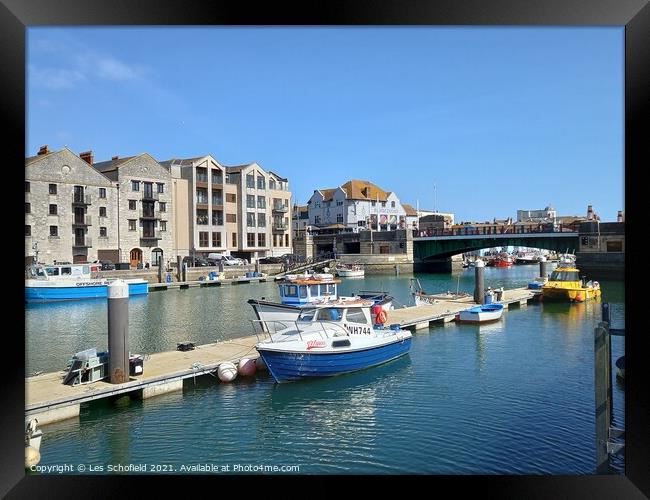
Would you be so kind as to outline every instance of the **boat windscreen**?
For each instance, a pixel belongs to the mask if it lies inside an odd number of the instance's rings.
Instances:
[[[571,281],[575,282],[580,280],[578,271],[561,271],[555,270],[552,274],[550,280],[553,281]]]

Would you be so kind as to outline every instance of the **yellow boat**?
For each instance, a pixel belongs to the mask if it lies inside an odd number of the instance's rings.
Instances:
[[[576,302],[583,302],[587,300],[599,298],[601,295],[600,284],[596,281],[583,282],[580,278],[579,271],[573,264],[561,263],[552,273],[548,281],[542,288],[542,294],[543,300],[558,300]]]

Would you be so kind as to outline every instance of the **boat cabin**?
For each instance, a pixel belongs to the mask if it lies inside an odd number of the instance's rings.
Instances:
[[[581,281],[578,270],[574,268],[568,268],[564,267],[562,268],[558,268],[552,272],[551,276],[549,281],[570,282],[577,282]]]
[[[360,301],[356,304],[347,306],[323,306],[303,309],[300,314],[297,321],[300,323],[312,323],[325,322],[340,323],[347,331],[349,335],[370,335],[372,331],[371,309],[372,303],[365,301]]]
[[[27,271],[27,278],[32,279],[42,279],[47,280],[91,278],[91,269],[89,264],[62,264],[60,265],[38,265],[30,266]]]
[[[307,304],[314,302],[336,300],[338,296],[337,284],[341,281],[328,278],[319,278],[318,275],[314,275],[289,280],[279,284],[279,291],[282,304],[297,305],[297,306]]]

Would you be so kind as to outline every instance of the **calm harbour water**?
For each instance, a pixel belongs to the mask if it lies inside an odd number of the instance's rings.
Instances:
[[[484,326],[449,323],[415,333],[410,354],[385,365],[341,377],[279,385],[267,374],[225,385],[211,377],[186,381],[183,393],[165,395],[142,402],[124,398],[82,406],[80,418],[44,427],[40,466],[67,463],[93,465],[96,473],[106,473],[110,464],[165,464],[167,472],[198,464],[229,465],[231,474],[235,466],[298,465],[300,474],[342,473],[507,474],[593,474],[595,469],[594,381],[594,329],[600,319],[600,302],[581,304],[542,303],[506,311],[501,321]],[[277,285],[268,283],[156,292],[129,300],[130,352],[149,353],[175,349],[176,343],[185,340],[200,344],[248,334],[254,313],[246,301],[250,296],[278,300]],[[105,300],[27,306],[26,311],[26,372],[61,370],[73,353],[92,347],[107,349],[107,316]],[[398,305],[411,305],[408,274],[343,280],[342,295],[362,290],[387,290],[393,294]],[[417,274],[424,289],[432,293],[458,289],[472,293],[474,282],[473,268],[448,275]],[[511,288],[524,285],[538,274],[538,266],[516,266],[509,269],[485,268],[486,286]],[[611,303],[613,327],[624,327],[624,283],[604,281],[602,300]],[[624,428],[624,396],[622,384],[614,380],[614,425]],[[624,353],[624,337],[612,337],[613,361]],[[623,473],[623,463],[615,458],[614,470]]]

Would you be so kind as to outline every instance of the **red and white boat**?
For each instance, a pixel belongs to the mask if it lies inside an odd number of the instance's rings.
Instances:
[[[493,261],[492,265],[495,267],[509,267],[513,265],[513,260],[511,256],[507,255],[505,256],[499,256],[495,259]]]

